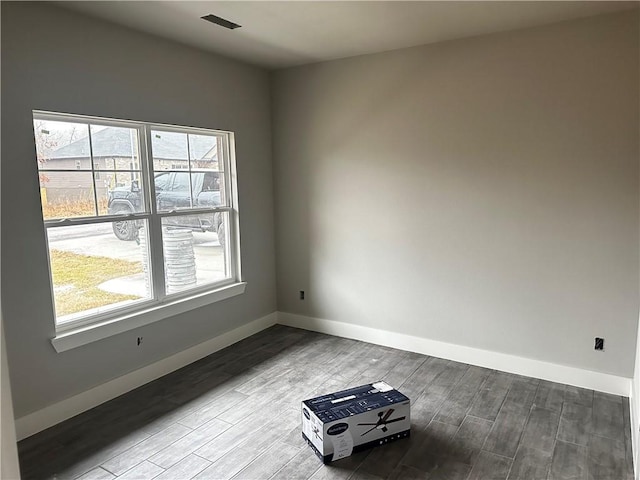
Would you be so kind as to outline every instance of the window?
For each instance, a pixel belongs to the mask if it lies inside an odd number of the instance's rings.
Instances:
[[[171,189],[173,191],[181,191],[186,192],[189,190],[189,186],[190,180],[188,172],[176,172],[174,175],[174,180]]]
[[[46,232],[57,332],[65,332],[87,324],[102,323],[177,301],[190,299],[240,282],[238,218],[234,184],[233,133],[227,132],[43,112],[34,112],[34,128],[43,217]]]

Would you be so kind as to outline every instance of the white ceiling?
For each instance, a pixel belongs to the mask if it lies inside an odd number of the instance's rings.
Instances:
[[[512,30],[605,13],[638,8],[639,1],[577,1],[571,2],[541,1],[420,1],[416,2],[394,1],[135,1],[73,1],[56,2],[62,6],[186,44],[270,68],[278,68],[389,50],[500,31]],[[243,27],[232,31],[205,21],[199,18],[211,13],[239,24]]]

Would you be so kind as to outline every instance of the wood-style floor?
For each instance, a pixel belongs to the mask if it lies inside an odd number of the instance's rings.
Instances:
[[[586,479],[621,480],[632,479],[628,399],[402,351],[281,326],[276,326],[19,443],[20,461],[24,479],[206,479],[386,479]],[[411,399],[411,438],[359,453],[325,467],[300,437],[300,400],[381,379],[396,387]]]

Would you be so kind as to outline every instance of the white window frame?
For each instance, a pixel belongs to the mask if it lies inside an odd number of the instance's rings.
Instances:
[[[62,351],[163,319],[195,308],[243,293],[246,285],[241,276],[240,240],[234,132],[227,131],[189,127],[34,110],[33,115],[34,120],[80,123],[94,125],[130,128],[137,131],[138,151],[140,166],[141,191],[143,195],[144,211],[122,215],[101,215],[53,220],[43,220],[46,235],[50,228],[127,220],[146,220],[149,232],[148,239],[151,292],[151,299],[139,301],[133,304],[95,314],[78,314],[77,318],[58,323],[53,302],[52,306],[56,335],[52,342],[57,351]],[[156,201],[154,175],[167,170],[154,170],[151,131],[160,131],[206,135],[214,135],[223,139],[222,168],[221,178],[225,183],[226,206],[193,208],[158,212]],[[227,216],[227,241],[225,245],[229,278],[218,282],[206,284],[177,293],[166,294],[162,237],[162,219],[167,217],[206,214],[213,214],[223,211]],[[54,296],[51,262],[48,258],[49,276],[52,300]],[[95,181],[96,168],[92,160],[90,174]],[[43,172],[56,171],[55,169],[38,169]],[[90,154],[92,158],[91,136],[89,136]]]

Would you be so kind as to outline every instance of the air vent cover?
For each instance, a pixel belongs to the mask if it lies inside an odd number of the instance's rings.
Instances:
[[[239,28],[242,26],[235,23],[225,19],[212,14],[201,17],[202,19],[229,29],[234,29]]]

